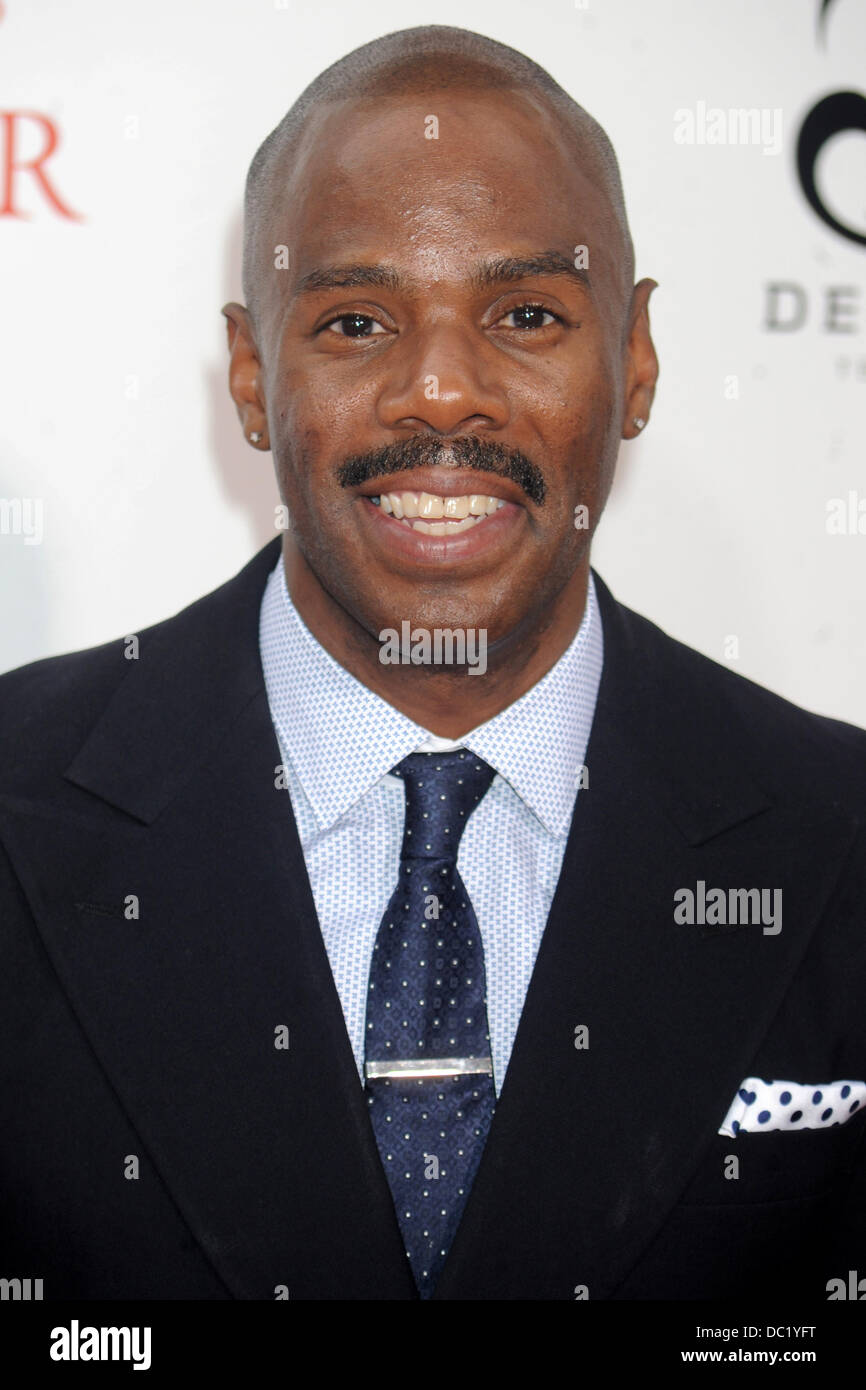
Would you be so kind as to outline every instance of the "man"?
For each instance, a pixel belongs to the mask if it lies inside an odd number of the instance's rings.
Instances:
[[[706,1299],[759,1295],[827,1299],[830,1281],[864,1265],[864,854],[866,735],[799,709],[690,651],[618,603],[590,567],[590,543],[610,488],[619,445],[647,426],[658,372],[647,315],[653,280],[637,282],[615,156],[602,130],[541,69],[513,50],[463,30],[435,27],[397,33],[357,50],[316,79],[257,153],[247,181],[243,306],[227,304],[231,391],[248,441],[272,453],[290,527],[224,587],[135,639],[33,665],[2,678],[0,706],[8,741],[0,806],[4,963],[3,1273],[43,1277],[46,1298],[293,1299]]]

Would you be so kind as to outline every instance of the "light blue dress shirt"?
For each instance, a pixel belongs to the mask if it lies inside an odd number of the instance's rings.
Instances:
[[[362,1084],[369,964],[378,929],[397,880],[404,819],[404,787],[389,771],[409,753],[466,747],[492,766],[498,775],[466,826],[458,851],[458,869],[470,894],[484,945],[488,1016],[496,1093],[501,1091],[534,964],[559,877],[591,729],[603,661],[603,634],[592,575],[583,620],[572,642],[552,669],[521,698],[457,742],[436,738],[361,683],[330,656],[302,621],[289,596],[282,559],[269,577],[260,609],[260,649],[267,695],[320,926]]]

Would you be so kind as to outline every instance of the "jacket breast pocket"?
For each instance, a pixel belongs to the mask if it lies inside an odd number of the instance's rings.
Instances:
[[[858,1161],[865,1162],[866,1115],[865,1111],[844,1124],[818,1129],[740,1133],[737,1138],[715,1135],[700,1165],[680,1199],[682,1205],[744,1205],[762,1203],[802,1201],[832,1193],[837,1187],[848,1183]]]

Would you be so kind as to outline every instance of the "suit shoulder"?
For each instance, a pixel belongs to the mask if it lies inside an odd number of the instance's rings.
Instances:
[[[675,639],[645,617],[617,604],[626,628],[635,666],[662,672],[661,688],[683,720],[698,721],[705,729],[714,731],[768,790],[789,786],[799,797],[813,792],[857,808],[866,816],[866,730],[845,721],[811,712]]]
[[[40,770],[54,772],[70,761],[123,682],[135,678],[136,669],[156,653],[168,673],[176,667],[172,656],[192,644],[229,646],[241,613],[247,622],[257,622],[256,597],[277,557],[273,544],[258,553],[240,573],[171,616],[135,633],[137,646],[133,647],[127,637],[119,637],[97,646],[38,660],[0,675],[0,743],[15,751],[14,758],[1,760],[0,777],[4,790],[15,790],[39,780]]]
[[[101,712],[116,686],[128,670],[123,639],[116,639],[91,648],[35,661],[0,675],[0,739],[14,739],[19,745],[32,729],[47,733],[51,728],[81,726],[82,730]]]

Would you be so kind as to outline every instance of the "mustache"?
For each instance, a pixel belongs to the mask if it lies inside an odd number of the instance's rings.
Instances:
[[[446,440],[433,436],[417,435],[408,439],[349,457],[337,470],[337,479],[342,487],[357,486],[380,477],[421,467],[432,467],[446,460],[464,468],[487,472],[508,479],[516,484],[532,502],[539,506],[544,504],[547,488],[541,469],[519,450],[508,448],[496,441],[467,436]]]

